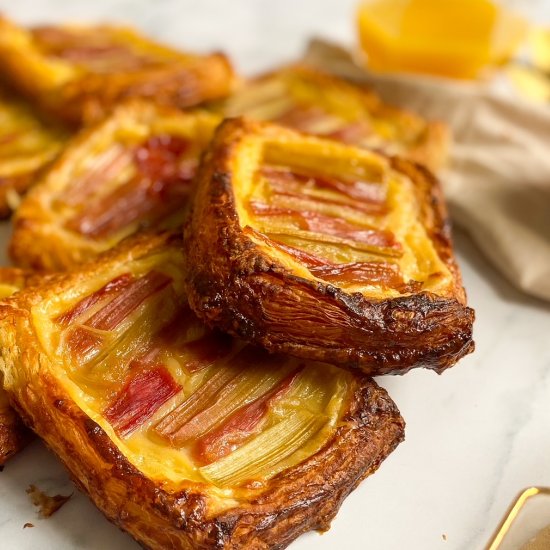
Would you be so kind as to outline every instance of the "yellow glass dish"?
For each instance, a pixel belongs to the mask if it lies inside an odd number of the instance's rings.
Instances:
[[[393,72],[417,72],[464,79],[477,79],[486,68],[500,65],[510,59],[525,36],[526,23],[520,18],[489,0],[377,0],[363,0],[358,11],[358,22],[361,47],[368,57],[369,66],[374,70]]]

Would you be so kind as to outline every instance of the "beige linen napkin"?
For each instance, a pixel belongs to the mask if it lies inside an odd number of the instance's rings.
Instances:
[[[326,42],[314,39],[306,50],[304,62],[337,75],[370,85],[388,102],[415,111],[426,118],[444,120],[450,127],[454,136],[449,167],[441,174],[454,222],[469,232],[482,251],[509,281],[531,295],[550,301],[550,107],[532,104],[497,93],[486,85],[470,84],[425,77],[374,75],[355,63],[349,52]]]

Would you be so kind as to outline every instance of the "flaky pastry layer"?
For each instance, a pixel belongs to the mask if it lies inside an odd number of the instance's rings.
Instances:
[[[11,406],[9,401],[9,397],[2,387],[3,375],[0,373],[0,467],[4,465],[6,461],[22,449],[30,439],[30,433],[26,428],[20,418]],[[35,275],[16,268],[0,268],[0,301],[11,296],[26,286],[38,283],[38,279]]]

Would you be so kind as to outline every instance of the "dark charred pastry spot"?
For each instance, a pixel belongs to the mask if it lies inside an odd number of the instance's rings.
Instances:
[[[182,251],[183,247],[182,240],[180,235],[174,232],[169,232],[168,234],[167,241],[167,245],[171,247],[176,247]]]
[[[397,411],[395,404],[389,400],[382,394],[371,387],[361,388],[358,393],[358,399],[354,408],[350,413],[351,417],[355,417],[359,419],[357,424],[359,427],[372,426],[374,422],[380,422],[380,419],[395,415]]]
[[[145,479],[141,473],[133,466],[129,462],[107,435],[103,429],[95,422],[87,416],[82,414],[84,427],[89,438],[96,452],[107,462],[115,465],[112,471],[113,474],[123,479],[129,476],[135,478],[134,482]]]
[[[212,184],[212,207],[219,206],[228,202],[230,195],[232,198],[232,183],[231,173],[224,171],[214,171],[211,176]],[[218,215],[225,215],[221,211]]]
[[[234,331],[237,336],[245,340],[254,340],[257,334],[256,329],[256,325],[254,320],[244,315],[239,311],[234,309],[228,310],[228,314],[231,318],[231,322],[233,326]]]
[[[189,522],[187,510],[187,505],[190,497],[186,491],[181,491],[174,494],[170,494],[161,489],[155,488],[154,492],[153,505],[156,510],[163,515],[169,516],[177,529],[186,530],[188,527]]]
[[[103,429],[94,421],[90,418],[86,416],[84,423],[84,425],[87,435],[95,439],[103,438],[106,435]]]
[[[233,258],[235,255],[232,244],[232,233],[230,229],[224,227],[220,229],[218,237],[218,241],[220,245],[224,250],[228,252],[232,252]]]
[[[196,524],[199,524],[203,522],[206,514],[206,505],[204,495],[193,493],[189,493],[188,498],[186,504],[188,511],[188,517],[190,521]]]
[[[217,520],[209,526],[209,536],[214,542],[214,548],[219,549],[224,549],[231,538],[235,529],[236,520],[232,518],[231,519]]]

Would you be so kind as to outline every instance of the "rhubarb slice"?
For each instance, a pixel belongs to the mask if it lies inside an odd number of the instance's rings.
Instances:
[[[103,339],[102,333],[114,330],[149,297],[167,287],[172,280],[163,273],[151,272],[144,277],[132,280],[128,285],[103,307],[88,319],[85,325],[75,328],[68,340],[68,344],[72,352],[87,360]]]
[[[341,219],[315,212],[280,208],[256,201],[251,201],[250,206],[251,210],[256,217],[260,219],[266,217],[275,219],[275,224],[269,225],[270,233],[279,234],[299,234],[294,230],[286,231],[285,219],[291,220],[297,229],[303,232],[303,238],[317,239],[330,241],[335,238],[343,242],[348,242],[354,245],[366,245],[370,249],[379,250],[383,253],[389,253],[393,255],[401,255],[402,245],[396,240],[394,234],[389,231],[359,226]]]
[[[122,388],[113,403],[106,409],[104,414],[120,436],[125,437],[137,429],[153,416],[156,411],[169,399],[177,394],[182,389],[174,380],[166,368],[159,366],[148,368],[146,364],[139,362],[132,367],[138,371]]]
[[[116,295],[122,290],[128,287],[133,280],[133,276],[126,272],[108,283],[100,289],[77,303],[72,309],[59,316],[55,321],[64,326],[68,326],[76,321],[89,312],[90,308],[101,302],[108,300]]]
[[[325,175],[321,176],[300,171],[295,168],[268,165],[261,168],[261,173],[268,181],[271,186],[279,192],[286,191],[306,191],[313,188],[324,189],[332,191],[351,199],[358,201],[380,205],[384,204],[386,196],[386,187],[379,182],[371,182],[358,180],[346,181]]]
[[[158,59],[153,55],[132,48],[132,43],[123,43],[115,40],[100,28],[96,30],[73,29],[53,26],[41,26],[33,29],[32,34],[37,46],[44,51],[46,55],[74,63],[99,73],[113,73],[123,71],[134,71],[158,64]]]
[[[162,419],[155,428],[155,431],[162,437],[171,442],[175,440],[181,427],[186,425],[189,420],[197,415],[206,408],[213,405],[221,390],[227,386],[239,374],[235,370],[228,368],[222,368],[216,372],[197,390],[193,393],[181,404]]]
[[[257,432],[261,423],[266,417],[270,407],[289,390],[296,378],[302,370],[302,366],[291,373],[273,388],[252,402],[239,409],[220,425],[195,441],[194,455],[200,463],[207,464],[217,461],[233,452],[249,439],[251,435]]]
[[[133,150],[116,143],[115,145],[96,155],[93,160],[82,174],[78,177],[74,178],[69,188],[63,191],[62,195],[58,197],[57,202],[72,206],[82,204],[95,194],[101,191],[105,183],[115,178],[120,174],[126,172],[133,163],[134,155]]]
[[[111,236],[137,221],[142,225],[149,224],[162,217],[166,217],[181,208],[190,191],[190,186],[196,170],[197,162],[196,157],[186,158],[182,156],[190,150],[190,142],[177,136],[160,134],[152,137],[135,149],[132,156],[135,175],[130,180],[120,185],[112,192],[93,200],[83,212],[68,220],[65,227],[83,235],[97,239]],[[96,175],[92,182],[97,187],[108,181],[109,173],[103,173],[103,180]],[[71,191],[72,198],[74,202],[75,192]],[[82,192],[77,194],[82,201]]]
[[[188,410],[189,406],[187,402],[170,414],[170,432],[158,426],[156,431],[174,446],[181,446],[203,435],[218,425],[226,418],[240,408],[247,405],[272,389],[280,379],[282,373],[277,371],[264,372],[262,368],[261,372],[241,372],[235,376],[217,392],[212,403],[204,408],[204,403],[201,404],[201,409],[195,416],[184,422],[182,412]],[[179,419],[177,423],[172,423],[175,418]]]
[[[421,288],[421,283],[413,281],[405,283],[397,264],[380,261],[374,262],[356,262],[336,264],[326,259],[268,237],[250,227],[245,227],[244,232],[250,235],[256,240],[287,254],[307,267],[312,275],[328,282],[340,285],[377,285],[398,290],[404,292],[413,292]]]
[[[249,443],[241,447],[226,457],[214,463],[201,468],[201,472],[204,476],[222,486],[239,485],[245,482],[255,480],[263,476],[272,477],[282,470],[281,466],[284,460],[295,452],[318,431],[323,423],[323,418],[316,418],[308,412],[297,412],[263,432]]]
[[[133,280],[129,285],[104,307],[90,318],[87,322],[88,327],[102,330],[113,330],[142,303],[152,295],[161,290],[171,283],[172,279],[162,272],[152,271],[142,277]]]

